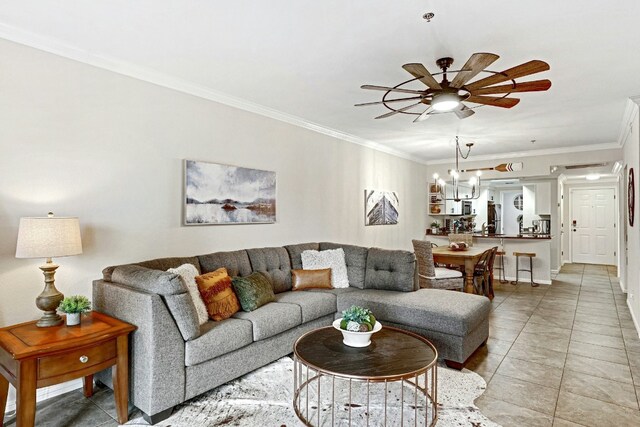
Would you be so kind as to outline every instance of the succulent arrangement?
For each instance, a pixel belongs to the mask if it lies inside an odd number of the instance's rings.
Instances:
[[[58,310],[64,313],[70,314],[73,313],[83,313],[89,311],[91,308],[91,302],[84,296],[78,295],[74,295],[76,296],[65,297],[60,303]]]
[[[340,324],[341,329],[353,332],[367,332],[372,331],[376,323],[376,319],[373,314],[369,309],[357,306],[354,305],[342,312],[342,320]]]

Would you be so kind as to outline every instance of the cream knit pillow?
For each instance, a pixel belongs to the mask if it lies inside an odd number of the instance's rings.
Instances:
[[[209,320],[208,313],[197,286],[195,278],[199,273],[196,267],[190,263],[186,263],[176,268],[171,268],[167,270],[167,272],[177,274],[181,277],[188,289],[191,298],[195,306],[200,326]]]
[[[348,288],[349,284],[344,250],[341,248],[321,251],[311,250],[303,251],[301,255],[303,269],[316,270],[330,268],[331,270],[331,282],[334,288]]]

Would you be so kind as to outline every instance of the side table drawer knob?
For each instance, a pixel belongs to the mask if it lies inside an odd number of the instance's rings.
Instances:
[[[81,363],[87,363],[89,359],[87,356],[84,355],[79,358],[79,359]]]

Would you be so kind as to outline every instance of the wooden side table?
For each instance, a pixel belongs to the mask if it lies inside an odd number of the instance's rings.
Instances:
[[[123,425],[128,419],[128,336],[136,327],[98,312],[92,312],[82,317],[81,325],[69,327],[63,325],[44,328],[37,327],[35,321],[14,325],[0,329],[0,427],[3,427],[3,420],[7,399],[9,382],[16,388],[16,415],[17,427],[34,427],[36,402],[36,389],[83,377],[84,395],[89,398],[93,393],[93,374],[112,366],[112,372],[118,422]]]

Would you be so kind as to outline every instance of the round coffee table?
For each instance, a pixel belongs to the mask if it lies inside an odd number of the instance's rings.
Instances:
[[[308,426],[335,425],[355,422],[359,425],[412,425],[435,426],[437,419],[437,351],[429,341],[418,335],[392,327],[383,327],[381,331],[373,335],[371,345],[363,348],[348,347],[342,341],[342,334],[331,326],[311,331],[299,338],[294,345],[294,409],[299,419]]]

